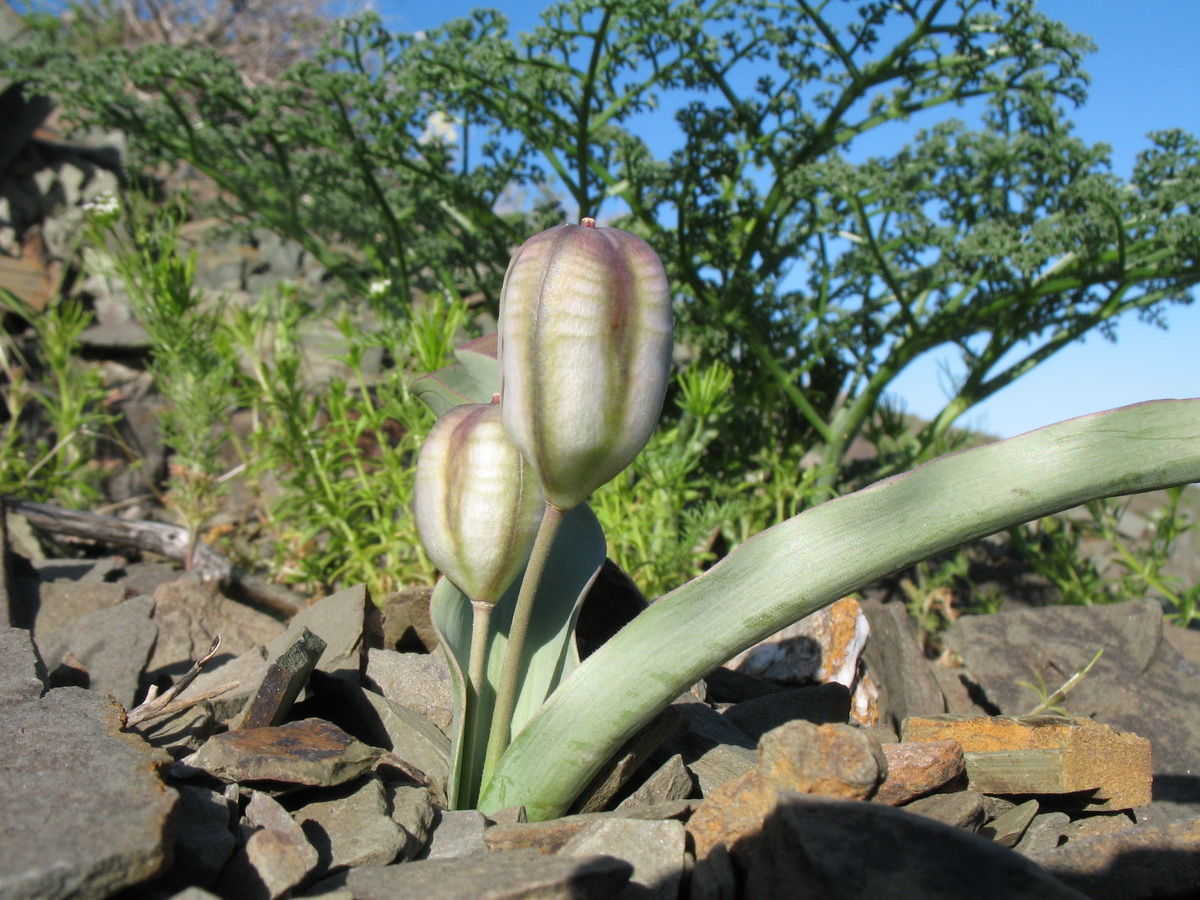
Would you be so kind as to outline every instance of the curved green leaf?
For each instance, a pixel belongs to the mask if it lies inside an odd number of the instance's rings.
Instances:
[[[466,343],[454,351],[457,362],[436,371],[415,378],[410,384],[410,390],[439,417],[451,408],[468,403],[490,403],[499,389],[499,370],[497,358],[497,335],[491,334]]]
[[[516,735],[559,685],[580,663],[574,638],[575,623],[583,600],[605,560],[606,543],[597,518],[585,503],[565,515],[538,592],[524,653],[523,672],[514,712],[512,732]],[[489,729],[485,725],[474,736],[466,735],[464,710],[471,644],[472,618],[470,599],[444,577],[437,584],[431,603],[431,617],[449,661],[455,697],[452,737],[453,755],[447,797],[454,809],[472,805],[479,789]],[[480,698],[482,721],[490,722],[509,628],[521,582],[519,577],[503,596],[493,612],[486,687]]]
[[[821,505],[751,538],[708,572],[663,597],[583,663],[528,724],[503,757],[479,804],[485,813],[520,803],[533,821],[560,816],[613,752],[685,689],[739,651],[849,593],[930,556],[991,533],[1101,497],[1140,492],[1200,480],[1200,399],[1157,401],[1075,419],[994,444],[942,457],[917,469]]]

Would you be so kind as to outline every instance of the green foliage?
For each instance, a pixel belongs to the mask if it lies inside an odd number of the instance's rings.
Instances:
[[[1136,600],[1149,595],[1160,597],[1172,607],[1171,619],[1185,628],[1197,614],[1197,603],[1200,599],[1200,584],[1186,586],[1179,577],[1163,571],[1178,538],[1194,526],[1180,506],[1184,488],[1173,488],[1166,492],[1166,503],[1151,515],[1147,539],[1141,540],[1128,536],[1121,524],[1129,509],[1129,502],[1095,501],[1087,505],[1087,518],[1050,517],[1009,531],[1012,548],[1027,566],[1050,581],[1063,604],[1087,606]],[[1104,548],[1103,558],[1097,555],[1098,548]]]
[[[1083,101],[1088,40],[1037,13],[1031,2],[771,4],[761,0],[577,0],[551,6],[534,32],[513,37],[499,14],[481,11],[422,37],[389,34],[372,15],[350,20],[321,57],[295,65],[272,87],[247,88],[234,67],[207,52],[161,47],[86,55],[44,47],[8,64],[53,92],[75,116],[128,130],[143,162],[185,159],[219,183],[229,211],[297,239],[359,295],[370,280],[388,278],[401,309],[420,290],[479,296],[493,309],[511,246],[562,216],[555,191],[570,213],[605,217],[648,238],[663,257],[679,296],[678,315],[684,354],[705,364],[720,360],[735,373],[725,439],[706,453],[700,470],[723,478],[742,471],[746,459],[809,461],[818,472],[804,502],[845,489],[845,456],[857,435],[872,435],[894,378],[917,357],[938,348],[957,348],[963,370],[943,410],[896,455],[894,472],[939,453],[959,416],[1065,346],[1132,313],[1160,322],[1165,303],[1187,301],[1200,273],[1194,205],[1200,189],[1200,144],[1180,131],[1153,134],[1127,184],[1112,175],[1104,146],[1088,147],[1071,135],[1063,108]],[[670,130],[677,148],[657,157],[643,138]],[[887,149],[864,160],[855,143],[870,133]],[[887,142],[908,121],[923,126],[912,143]],[[974,122],[935,117],[954,103]]]
[[[79,336],[91,322],[92,317],[76,299],[57,299],[39,313],[7,291],[0,291],[0,309],[27,320],[35,336],[31,346],[4,333],[0,335],[0,371],[4,376],[3,395],[5,419],[0,429],[0,492],[38,500],[54,500],[72,508],[97,498],[101,472],[93,463],[93,451],[100,436],[113,419],[105,404],[107,391],[98,372],[78,359]]]
[[[123,283],[132,307],[152,343],[151,371],[156,385],[167,403],[161,418],[163,437],[173,454],[165,505],[179,516],[190,535],[188,562],[205,521],[219,510],[223,492],[220,447],[230,436],[229,415],[235,404],[234,388],[238,365],[229,346],[220,305],[208,303],[195,286],[196,250],[183,251],[178,228],[186,220],[189,206],[186,196],[156,208],[137,195],[131,195],[122,228],[110,209],[92,210],[90,228],[93,246],[85,251],[85,264],[97,274],[115,274]]]

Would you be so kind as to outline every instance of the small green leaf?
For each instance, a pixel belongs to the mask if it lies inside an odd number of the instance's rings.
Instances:
[[[468,342],[454,351],[457,362],[438,370],[418,377],[410,383],[410,390],[439,417],[455,406],[471,403],[490,403],[499,389],[499,369],[497,359],[497,335],[491,334]]]

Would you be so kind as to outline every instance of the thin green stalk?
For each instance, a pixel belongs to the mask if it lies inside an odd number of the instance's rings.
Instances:
[[[491,774],[508,746],[525,642],[536,596],[550,551],[563,519],[565,511],[548,504],[540,525],[523,579],[510,628],[502,667],[484,767],[483,784],[487,784]]]
[[[489,725],[482,717],[482,698],[484,694],[488,656],[490,625],[495,604],[487,601],[472,600],[472,630],[469,662],[465,719],[466,723],[463,746],[470,749],[476,746],[475,736]],[[477,760],[466,760],[463,769],[467,772],[474,772],[478,770]],[[479,786],[474,784],[469,788],[473,797],[477,794]]]

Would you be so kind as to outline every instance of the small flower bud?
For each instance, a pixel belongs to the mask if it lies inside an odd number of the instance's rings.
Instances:
[[[533,237],[518,249],[509,266],[501,294],[499,328],[502,409],[505,428],[539,477],[548,502],[561,509],[571,509],[629,465],[649,440],[662,408],[671,365],[673,320],[670,291],[663,265],[651,247],[639,237],[615,228],[596,228],[592,219],[584,219],[582,226],[560,225]]]
[[[497,404],[467,404],[452,408],[437,421],[423,445],[416,468],[413,508],[418,533],[427,553],[439,570],[472,600],[495,603],[525,566],[546,504],[536,478],[505,431]]]

